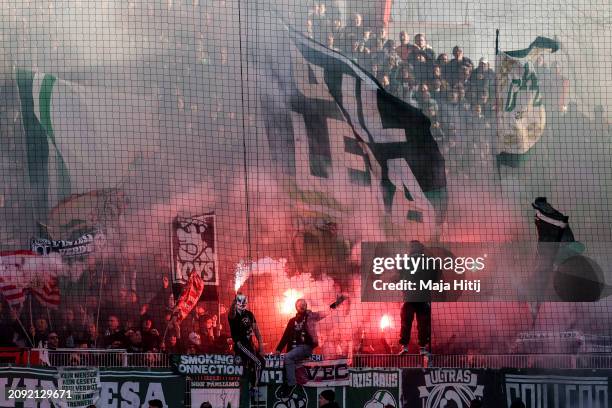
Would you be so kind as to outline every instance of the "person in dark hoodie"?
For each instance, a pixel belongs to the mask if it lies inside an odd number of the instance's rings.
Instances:
[[[296,379],[296,365],[300,361],[310,357],[313,351],[318,345],[317,331],[315,326],[317,322],[328,316],[329,312],[314,312],[308,309],[308,305],[305,299],[298,299],[295,304],[297,314],[288,323],[281,339],[276,349],[276,353],[279,355],[286,346],[287,352],[284,357],[285,381],[281,387],[280,394],[285,396],[290,395],[297,382]],[[334,303],[330,305],[330,309],[335,309],[347,298],[339,293]]]
[[[323,390],[319,395],[319,407],[322,408],[339,408],[339,406],[335,401],[335,392],[332,390]]]

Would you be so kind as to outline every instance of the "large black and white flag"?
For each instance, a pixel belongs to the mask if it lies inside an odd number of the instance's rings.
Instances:
[[[446,184],[444,159],[430,131],[430,121],[421,111],[386,92],[373,77],[348,58],[290,29],[284,51],[287,57],[275,63],[267,63],[265,75],[273,77],[274,81],[268,81],[260,97],[264,112],[268,140],[273,161],[285,164],[284,172],[292,174],[295,181],[293,196],[302,212],[340,217],[342,213],[366,213],[382,225],[388,238],[412,232],[423,237],[422,231],[435,229],[443,221]]]

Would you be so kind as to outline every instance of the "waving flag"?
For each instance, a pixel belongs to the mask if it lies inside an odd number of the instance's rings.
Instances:
[[[74,197],[78,198],[78,204],[89,196],[96,200],[97,191],[108,197],[124,177],[139,166],[143,160],[142,134],[150,138],[145,149],[155,150],[160,134],[156,103],[153,96],[140,89],[128,88],[120,86],[107,86],[104,82],[92,81],[85,84],[65,80],[48,74],[25,69],[17,69],[15,75],[20,101],[22,123],[25,136],[26,161],[30,184],[35,192],[35,207],[40,210],[41,222],[46,224],[49,210],[67,204],[74,205]],[[53,239],[73,239],[73,237],[54,234]]]
[[[194,273],[192,272],[177,303],[175,311],[179,322],[183,320],[193,309],[199,300],[204,288],[204,281],[198,273]]]
[[[34,286],[31,289],[33,296],[40,302],[42,306],[52,309],[58,309],[61,302],[61,295],[58,284],[57,279],[52,277],[45,282],[40,287]]]
[[[546,110],[540,90],[540,81],[534,69],[534,64],[537,57],[543,53],[555,53],[559,48],[559,44],[554,40],[542,37],[538,37],[528,48],[516,51],[500,52],[497,56],[496,92],[497,96],[497,125],[498,133],[497,137],[498,163],[515,166],[539,140],[543,133],[546,125]]]
[[[300,214],[324,214],[333,219],[359,211],[366,197],[371,197],[367,212],[378,218],[380,225],[390,232],[411,233],[426,226],[433,227],[443,219],[446,182],[444,159],[430,131],[431,122],[418,109],[387,93],[375,79],[350,59],[294,31],[290,31],[283,55],[287,55],[287,61],[267,62],[260,69],[273,72],[275,81],[268,81],[260,96],[265,114],[266,129],[272,157],[286,166],[283,171],[294,176],[295,184],[291,193]],[[284,58],[273,55],[268,58]]]

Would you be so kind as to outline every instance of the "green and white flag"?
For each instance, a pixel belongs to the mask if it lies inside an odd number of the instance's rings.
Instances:
[[[498,163],[509,165],[516,163],[537,143],[544,131],[546,124],[546,110],[540,90],[540,81],[534,69],[534,64],[537,57],[543,53],[554,53],[560,48],[557,41],[543,37],[538,37],[527,49],[503,52],[498,53],[496,62],[497,72],[496,76],[497,112],[497,145]]]
[[[20,96],[21,119],[25,135],[26,159],[30,184],[35,195],[31,198],[40,212],[41,222],[46,223],[51,210],[66,199],[96,191],[117,187],[129,172],[140,165],[144,158],[159,145],[160,136],[157,103],[151,88],[129,89],[101,79],[89,81],[85,84],[69,81],[47,74],[25,69],[16,69],[15,76]],[[57,239],[68,239],[68,237],[53,237]]]
[[[31,184],[36,187],[40,204],[44,209],[49,207],[48,194],[56,194],[60,200],[71,194],[70,175],[61,152],[56,143],[51,115],[51,102],[54,86],[57,80],[54,76],[25,70],[17,70],[16,76],[21,104],[22,118],[26,141],[28,171]],[[57,191],[53,192],[47,191],[54,177],[57,181]],[[55,174],[50,174],[49,168],[55,165],[57,170]]]

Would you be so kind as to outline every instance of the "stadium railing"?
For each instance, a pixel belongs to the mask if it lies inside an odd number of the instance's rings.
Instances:
[[[431,355],[427,364],[431,367],[462,368],[539,368],[562,369],[597,369],[612,368],[612,353],[600,354],[515,354],[475,355]],[[136,367],[165,368],[171,367],[170,355],[162,353],[129,353],[125,350],[65,349],[50,350],[40,349],[31,349],[30,353],[39,355],[41,365],[58,366]],[[422,367],[423,363],[421,356],[413,354],[401,355],[379,354],[362,354],[352,356],[351,366],[357,368],[399,368]],[[25,358],[9,364],[23,366],[38,365],[38,358]]]

